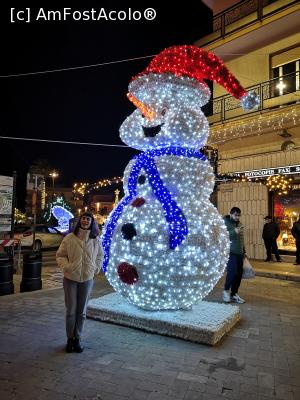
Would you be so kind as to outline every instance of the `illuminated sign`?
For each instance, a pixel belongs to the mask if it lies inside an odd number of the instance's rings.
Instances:
[[[300,174],[300,165],[292,165],[294,166],[289,166],[279,167],[273,168],[261,169],[246,171],[240,171],[232,173],[233,174],[240,176],[242,175],[250,179],[255,178],[261,178],[276,175],[285,175]]]

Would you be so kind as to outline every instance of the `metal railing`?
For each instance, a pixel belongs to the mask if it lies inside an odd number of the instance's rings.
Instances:
[[[227,35],[256,22],[261,21],[262,19],[289,7],[294,4],[298,3],[298,0],[276,0],[278,1],[270,0],[244,0],[233,6],[214,16],[213,21],[213,34],[208,35],[201,40],[201,46],[206,45],[218,39],[223,38]]]
[[[204,109],[205,114],[211,123],[220,122],[255,112],[269,109],[273,109],[295,103],[300,102],[300,83],[299,70],[297,72],[289,74],[263,82],[253,86],[246,88],[247,92],[254,91],[258,96],[260,100],[259,106],[251,111],[246,111],[241,108],[240,101],[230,95],[226,95],[212,99]]]

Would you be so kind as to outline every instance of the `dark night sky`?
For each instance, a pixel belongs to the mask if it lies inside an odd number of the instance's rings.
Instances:
[[[156,54],[164,48],[176,44],[191,44],[200,37],[211,31],[212,19],[211,12],[198,0],[185,0],[179,7],[172,2],[167,3],[150,1],[133,3],[129,1],[81,1],[71,9],[85,10],[104,7],[108,10],[112,9],[125,10],[129,7],[140,10],[150,7],[156,8],[157,16],[154,21],[137,21],[121,22],[97,21],[75,22],[33,21],[29,23],[10,23],[10,7],[19,7],[12,2],[7,6],[1,5],[1,75],[70,67]],[[135,109],[126,98],[127,87],[131,77],[146,67],[151,59],[73,71],[52,73],[41,75],[0,79],[0,93],[2,100],[0,120],[0,136],[24,137],[100,143],[122,144],[119,138],[118,130],[123,120]],[[7,140],[0,139],[0,175],[10,175],[14,169],[18,174],[18,203],[22,205],[25,177],[30,164],[38,158],[46,158],[60,173],[59,183],[70,185],[75,181],[86,180],[92,182],[103,177],[121,175],[130,158],[135,152],[131,149],[67,145]],[[70,2],[62,1],[58,7],[41,1],[40,7],[50,10],[60,10],[64,7],[70,7]],[[39,8],[31,6],[32,14]]]

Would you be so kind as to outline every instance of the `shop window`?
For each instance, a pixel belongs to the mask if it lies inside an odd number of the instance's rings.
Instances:
[[[291,230],[294,222],[299,218],[300,208],[300,189],[296,190],[292,190],[286,195],[280,196],[275,194],[274,197],[274,218],[279,224],[280,230],[280,234],[277,240],[279,250],[290,252],[295,252],[296,250],[295,240],[291,234]]]

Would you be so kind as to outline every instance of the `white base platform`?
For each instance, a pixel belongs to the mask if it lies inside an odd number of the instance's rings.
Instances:
[[[214,345],[237,323],[240,318],[240,311],[238,307],[227,304],[216,303],[203,301],[193,306],[192,310],[164,311],[149,311],[141,309],[129,303],[123,297],[116,293],[112,293],[96,299],[90,300],[87,311],[87,317],[93,319],[125,326],[141,329],[150,332],[205,344]]]

